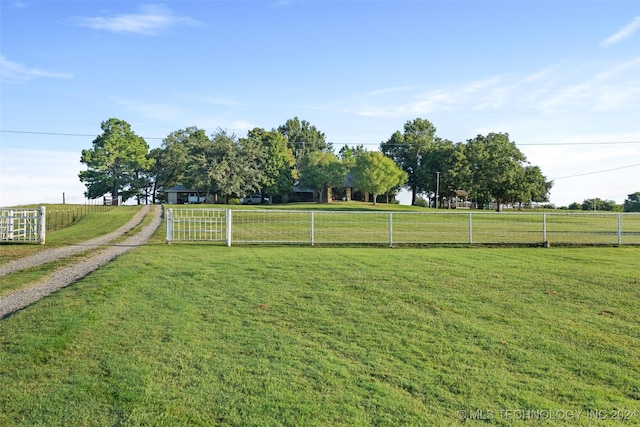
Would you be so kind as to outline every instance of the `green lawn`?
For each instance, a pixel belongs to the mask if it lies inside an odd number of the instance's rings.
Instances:
[[[25,256],[31,253],[53,247],[58,247],[77,243],[112,232],[130,220],[143,206],[123,206],[109,210],[89,209],[73,223],[68,223],[65,227],[46,233],[46,245],[41,246],[33,243],[24,243],[0,242],[0,263],[7,262],[13,259]],[[69,210],[80,209],[79,205],[69,205],[75,207]],[[54,208],[49,212],[57,212]],[[56,207],[65,205],[52,205]]]
[[[482,411],[494,425],[531,425],[531,421],[508,420],[506,410],[590,411],[608,416],[612,410],[630,411],[625,425],[640,424],[640,327],[639,248],[431,248],[427,249],[272,247],[228,247],[212,245],[165,245],[161,229],[151,244],[129,253],[81,281],[0,322],[0,425],[454,425],[460,423],[459,410],[475,416]],[[578,420],[565,420],[567,425],[621,425],[584,416]]]

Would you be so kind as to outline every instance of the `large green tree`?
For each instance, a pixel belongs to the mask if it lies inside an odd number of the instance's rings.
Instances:
[[[119,119],[111,118],[101,124],[102,133],[92,142],[93,148],[82,150],[81,157],[81,162],[87,166],[87,170],[79,172],[79,177],[86,187],[85,196],[89,198],[97,198],[109,193],[114,199],[122,196],[123,201],[138,193],[142,184],[139,173],[149,170],[155,161],[148,156],[149,147],[145,140],[133,132],[129,123]]]
[[[429,190],[428,174],[435,174],[436,171],[427,170],[424,166],[435,139],[436,128],[428,120],[417,118],[411,121],[407,121],[404,126],[404,132],[396,131],[387,141],[380,143],[380,148],[382,152],[396,162],[400,168],[406,172],[408,177],[406,186],[412,193],[411,204],[415,205],[416,198],[417,194]]]
[[[285,124],[279,127],[278,130],[286,139],[289,147],[294,155],[296,164],[296,169],[299,169],[303,158],[309,153],[317,151],[328,152],[332,152],[333,149],[332,144],[327,142],[325,135],[307,121],[295,117],[292,119],[287,120]]]
[[[185,174],[185,184],[198,191],[221,196],[227,201],[232,197],[239,197],[247,193],[261,191],[261,184],[264,179],[263,167],[266,157],[266,150],[259,140],[245,138],[240,140],[233,134],[228,134],[225,130],[219,129],[209,138],[200,138],[190,141],[188,149],[188,162]]]
[[[190,156],[199,151],[204,154],[211,145],[211,142],[207,136],[205,131],[195,126],[191,126],[171,133],[163,140],[162,147],[164,152],[160,159],[162,166],[162,173],[160,177],[162,187],[166,188],[185,183],[185,176],[192,160]]]
[[[355,163],[351,169],[354,181],[354,187],[358,190],[373,194],[373,204],[376,205],[377,194],[387,194],[391,190],[403,186],[407,179],[407,173],[399,168],[393,160],[379,152],[361,152],[355,158]]]
[[[640,212],[640,192],[634,192],[636,193],[629,194],[627,198],[623,203],[623,207],[625,212]]]
[[[520,200],[515,201],[528,204],[530,202],[549,202],[549,194],[553,185],[553,181],[548,181],[538,166],[530,165],[526,165],[524,168],[524,180],[523,189]]]
[[[246,139],[253,141],[257,144],[263,146],[265,151],[265,158],[262,167],[263,179],[260,185],[264,194],[273,195],[279,195],[286,194],[292,191],[295,182],[296,172],[294,169],[295,159],[291,150],[288,146],[286,138],[280,133],[274,130],[268,131],[261,128],[255,128],[249,131]]]
[[[481,134],[467,141],[465,148],[465,156],[469,164],[471,179],[470,195],[482,204],[492,201],[497,202],[497,210],[503,204],[529,201],[533,198],[544,201],[552,185],[543,177],[538,168],[527,169],[528,163],[526,157],[509,138],[507,133],[491,133],[485,136]]]
[[[315,151],[307,154],[302,159],[300,169],[299,185],[304,188],[311,188],[317,191],[319,195],[318,202],[321,203],[324,201],[322,195],[327,193],[327,190],[333,187],[343,185],[346,179],[346,169],[344,165],[336,155],[332,153],[319,151]]]
[[[420,174],[423,178],[425,187],[430,195],[434,194],[438,207],[445,196],[449,196],[452,190],[465,190],[470,188],[471,178],[470,169],[465,156],[464,145],[460,143],[453,143],[452,141],[436,137],[431,145],[428,149],[424,162],[421,166],[422,170]]]

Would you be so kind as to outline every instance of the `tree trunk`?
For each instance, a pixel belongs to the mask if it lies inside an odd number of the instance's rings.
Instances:
[[[376,206],[377,196],[378,195],[374,193],[373,196],[373,205]]]
[[[416,187],[412,187],[411,189],[412,193],[411,204],[413,206],[415,206],[416,200]]]

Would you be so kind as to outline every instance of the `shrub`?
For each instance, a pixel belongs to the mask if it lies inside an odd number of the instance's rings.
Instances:
[[[422,197],[417,197],[415,200],[415,206],[424,207],[429,207],[429,204],[427,200]]]

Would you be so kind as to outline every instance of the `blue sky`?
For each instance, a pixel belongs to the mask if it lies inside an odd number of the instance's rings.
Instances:
[[[435,124],[439,136],[459,143],[488,132],[507,132],[532,163],[555,182],[550,199],[557,207],[596,196],[622,203],[629,193],[640,191],[640,1],[517,1],[179,1],[157,2],[117,1],[20,1],[0,0],[0,206],[61,202],[63,192],[68,203],[84,203],[84,186],[78,179],[80,153],[101,133],[100,123],[112,117],[125,120],[154,148],[171,132],[195,125],[211,134],[219,127],[243,137],[251,127],[276,128],[296,116],[316,126],[335,146],[363,144],[373,151],[409,120],[424,118]]]

